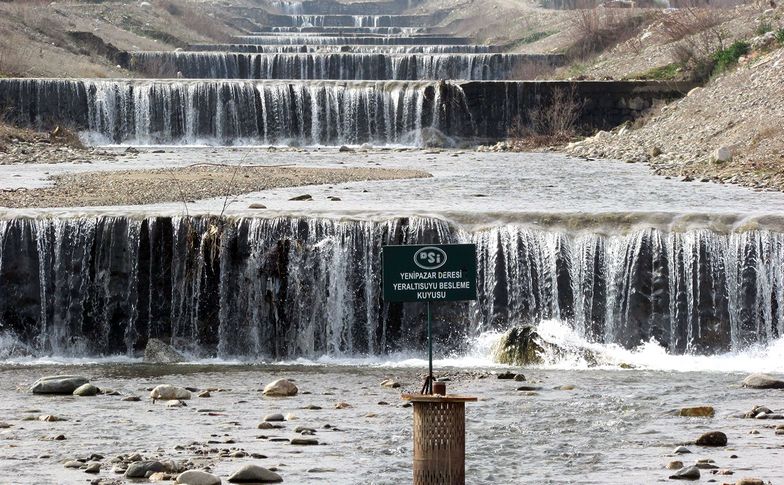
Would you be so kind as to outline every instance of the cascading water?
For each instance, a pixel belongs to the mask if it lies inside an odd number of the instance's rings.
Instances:
[[[493,53],[499,50],[499,46],[477,45],[435,45],[413,46],[358,46],[350,45],[346,46],[286,45],[274,45],[270,46],[247,44],[196,44],[189,47],[190,51],[201,52],[235,52],[270,54],[299,53],[329,53],[352,52],[368,54],[414,54],[418,53],[429,54],[443,54],[464,53],[468,54]]]
[[[272,7],[277,10],[284,14],[291,15],[300,15],[304,13],[304,7],[302,2],[292,1],[281,1],[277,0],[272,2]]]
[[[473,130],[466,103],[456,98],[463,96],[460,86],[448,84],[448,96],[439,98],[444,107],[436,111],[432,105],[435,101],[435,84],[406,82],[306,83],[289,82],[175,81],[27,80],[0,80],[0,103],[15,107],[13,115],[17,123],[41,126],[53,121],[66,120],[85,129],[91,142],[98,144],[114,143],[159,144],[237,143],[276,144],[296,140],[302,144],[410,144],[421,130],[434,124],[432,112],[441,112],[448,121],[447,134],[457,136],[472,136]]]
[[[417,347],[423,340],[421,305],[384,304],[380,295],[379,250],[385,244],[475,241],[478,247],[478,302],[434,305],[435,321],[448,321],[450,325],[438,325],[438,339],[445,348],[459,349],[468,337],[518,323],[535,323],[545,319],[561,319],[590,341],[616,344],[630,348],[653,339],[672,352],[718,353],[773,341],[784,333],[784,235],[764,230],[722,234],[700,229],[677,234],[645,229],[622,234],[575,233],[507,225],[471,232],[437,219],[420,218],[361,221],[297,218],[223,220],[206,218],[156,218],[142,219],[102,217],[67,219],[14,219],[0,222],[0,325],[4,342],[22,342],[37,352],[70,355],[124,354],[142,348],[148,337],[169,338],[199,355],[286,358],[299,356],[376,354]]]
[[[255,35],[234,36],[234,40],[238,43],[265,45],[395,45],[444,45],[467,44],[471,43],[470,39],[462,37],[452,37],[448,36],[434,37],[400,36],[342,36],[320,35],[306,35],[302,34],[292,35],[282,35],[263,34]]]
[[[154,77],[171,77],[172,70],[187,78],[203,79],[303,79],[366,80],[427,80],[450,79],[475,80],[502,80],[514,78],[524,66],[536,64],[557,65],[562,61],[562,56],[510,54],[415,54],[405,55],[350,53],[263,54],[211,52],[140,52],[133,55],[131,63],[132,67]]]

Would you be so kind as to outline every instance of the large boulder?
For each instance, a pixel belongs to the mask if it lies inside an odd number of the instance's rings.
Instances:
[[[255,465],[247,464],[242,466],[239,470],[229,477],[228,481],[232,483],[278,483],[283,481],[281,476],[265,468]]]
[[[165,364],[182,362],[186,360],[182,355],[169,345],[158,339],[150,338],[147,343],[144,354],[144,363],[150,363]]]
[[[154,400],[162,400],[166,401],[179,400],[186,400],[191,399],[191,393],[187,390],[183,388],[170,385],[159,385],[152,390],[149,397]]]
[[[72,394],[79,387],[90,382],[85,376],[64,375],[58,376],[50,376],[41,378],[33,384],[31,391],[35,394]]]
[[[506,332],[494,346],[492,352],[494,361],[503,364],[519,366],[542,364],[545,352],[543,340],[532,326],[515,326]]]
[[[268,384],[263,391],[263,395],[275,397],[288,397],[297,395],[298,389],[294,383],[286,379],[279,379]]]
[[[743,380],[743,387],[757,389],[784,389],[784,380],[781,380],[766,374],[756,373],[750,375]]]
[[[438,129],[430,127],[421,128],[420,134],[423,147],[428,148],[449,148],[454,146],[454,141],[451,139]]]
[[[547,359],[557,359],[568,355],[584,361],[590,366],[598,365],[598,356],[590,349],[574,346],[564,347],[557,343],[549,341],[540,334],[531,326],[515,326],[508,330],[492,348],[492,354],[495,362],[514,366],[540,365]]]

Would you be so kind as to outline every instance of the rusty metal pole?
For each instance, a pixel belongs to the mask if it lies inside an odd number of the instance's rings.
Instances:
[[[465,402],[477,401],[477,398],[465,396],[415,395],[407,395],[403,397],[413,402],[414,418],[414,440],[413,485],[465,485]]]

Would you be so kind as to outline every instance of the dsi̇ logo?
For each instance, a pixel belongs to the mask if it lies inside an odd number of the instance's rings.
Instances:
[[[443,250],[437,247],[425,247],[418,250],[414,255],[414,263],[423,270],[434,270],[443,266],[447,260],[447,255]]]

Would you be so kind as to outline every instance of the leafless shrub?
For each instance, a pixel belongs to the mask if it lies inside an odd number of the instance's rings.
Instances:
[[[509,130],[509,142],[512,147],[518,149],[539,147],[547,145],[562,144],[574,139],[579,134],[579,122],[584,105],[583,101],[579,99],[573,86],[569,89],[555,88],[549,97],[543,100],[538,106],[527,113],[529,119],[516,118]]]
[[[729,35],[722,25],[728,18],[729,12],[712,8],[706,8],[688,7],[674,11],[660,13],[658,17],[660,24],[660,29],[665,38],[671,45],[672,56],[675,61],[691,69],[693,77],[698,79],[709,75],[712,69],[711,57],[714,52],[725,48]]]
[[[580,59],[604,50],[632,38],[637,34],[647,18],[648,14],[634,9],[592,8],[588,9],[578,9],[571,12],[568,18],[569,28],[574,34],[574,40],[571,47],[567,51],[567,55],[574,59]]]

